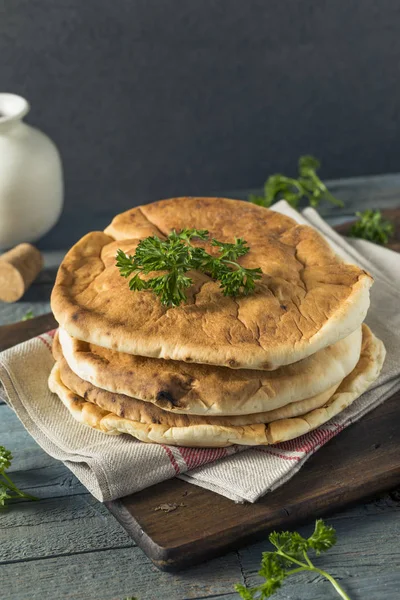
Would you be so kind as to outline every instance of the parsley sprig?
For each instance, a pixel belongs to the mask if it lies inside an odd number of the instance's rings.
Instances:
[[[0,446],[0,508],[5,506],[7,500],[18,498],[22,498],[32,500],[39,500],[37,498],[19,490],[11,480],[9,476],[4,472],[11,466],[12,456],[11,452],[3,446]]]
[[[303,538],[298,532],[274,532],[269,535],[269,541],[276,547],[276,551],[263,553],[259,575],[266,580],[260,585],[249,589],[240,583],[235,586],[236,590],[244,600],[264,600],[268,598],[280,588],[285,578],[290,575],[305,571],[317,573],[329,580],[339,595],[344,600],[350,600],[350,598],[335,579],[328,573],[314,566],[308,555],[308,551],[313,550],[317,556],[322,552],[329,550],[336,542],[336,534],[334,528],[325,524],[321,519],[316,521],[314,533],[307,539]]]
[[[23,316],[21,320],[22,321],[26,321],[34,318],[34,314],[32,310],[28,310]]]
[[[191,241],[195,238],[202,241],[209,241],[209,234],[208,230],[184,229],[180,232],[172,231],[164,241],[156,236],[151,236],[139,242],[134,255],[128,255],[120,249],[116,253],[116,263],[121,275],[126,278],[131,277],[129,284],[130,289],[134,291],[151,290],[159,297],[162,304],[166,306],[177,307],[188,298],[185,292],[193,283],[192,278],[187,275],[188,271],[196,270],[209,275],[215,280],[219,281],[222,292],[225,296],[247,295],[254,290],[256,280],[261,278],[262,272],[260,268],[246,268],[236,262],[239,257],[243,256],[250,251],[246,241],[242,238],[235,238],[234,243],[225,243],[212,238],[211,245],[218,248],[219,256],[210,255],[204,248],[192,245]],[[141,276],[162,270],[163,274],[146,279]]]
[[[316,173],[320,166],[320,162],[314,157],[310,155],[300,156],[298,164],[299,175],[297,179],[278,174],[271,175],[267,180],[264,186],[264,196],[250,195],[249,200],[253,203],[266,207],[270,206],[279,199],[284,199],[296,209],[301,199],[306,198],[311,206],[316,207],[323,200],[327,200],[336,206],[343,207],[344,203],[332,195]]]
[[[381,245],[386,244],[394,232],[394,224],[383,218],[380,211],[367,209],[363,212],[355,212],[358,219],[353,225],[350,230],[350,236],[365,239]]]

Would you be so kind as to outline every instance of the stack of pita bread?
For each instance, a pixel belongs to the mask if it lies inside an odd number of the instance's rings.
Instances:
[[[365,391],[378,377],[385,357],[384,346],[363,322],[369,305],[369,288],[373,282],[370,275],[354,265],[344,263],[314,229],[298,224],[289,217],[246,202],[219,198],[190,198],[170,199],[135,208],[117,216],[104,231],[88,233],[69,251],[60,267],[51,300],[52,309],[60,326],[53,347],[55,362],[48,384],[75,418],[87,425],[109,434],[129,434],[142,441],[196,447],[272,444],[294,438],[316,428],[342,411]],[[261,267],[263,275],[252,295],[232,298],[223,296],[219,284],[203,273],[190,272],[194,285],[189,289],[187,302],[175,308],[166,308],[151,291],[132,291],[114,263],[117,249],[133,255],[139,241],[149,236],[164,238],[172,231],[186,228],[208,229],[211,237],[228,243],[240,236],[247,241],[251,251],[237,261],[247,267]]]

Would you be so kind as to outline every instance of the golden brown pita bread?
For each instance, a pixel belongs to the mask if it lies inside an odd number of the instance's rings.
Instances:
[[[73,337],[110,349],[137,355],[238,368],[269,370],[298,361],[347,336],[361,325],[369,305],[369,290],[373,278],[356,266],[343,263],[316,230],[299,224],[290,218],[247,202],[218,198],[175,198],[135,208],[115,218],[106,231],[89,233],[68,252],[60,267],[51,300],[52,309],[58,322]],[[115,255],[118,247],[132,255],[140,239],[152,233],[162,235],[185,227],[205,228],[217,239],[232,242],[235,237],[244,237],[252,250],[238,260],[246,267],[262,267],[263,275],[254,294],[236,298],[224,297],[217,282],[198,272],[190,273],[195,283],[189,291],[187,303],[176,308],[165,308],[151,291],[131,292],[115,265]]]
[[[176,413],[206,415],[246,415],[275,409],[290,403],[317,395],[337,384],[354,369],[360,357],[362,334],[361,327],[344,339],[295,364],[284,366],[272,372],[240,369],[234,370],[227,368],[136,356],[109,350],[71,337],[66,331],[61,329],[53,344],[55,359],[59,360],[62,354],[74,373],[99,388],[151,402],[163,409]],[[59,339],[62,347],[62,353],[59,347]]]
[[[128,419],[146,424],[160,424],[175,427],[186,427],[192,425],[198,425],[209,424],[226,426],[233,425],[244,425],[260,423],[266,423],[280,419],[302,415],[313,409],[324,405],[338,388],[341,382],[336,384],[322,393],[308,399],[288,404],[286,406],[269,411],[247,415],[231,416],[201,416],[169,412],[157,407],[154,404],[116,393],[112,393],[97,387],[77,376],[69,367],[65,359],[61,357],[58,359],[59,375],[62,382],[67,388],[75,394],[107,411]]]
[[[183,426],[170,426],[169,424],[145,423],[116,415],[95,405],[74,393],[62,382],[58,362],[54,366],[49,379],[49,388],[57,395],[75,418],[85,424],[109,434],[128,433],[141,441],[193,447],[220,447],[234,444],[255,445],[267,445],[289,440],[304,434],[329,420],[347,407],[367,389],[377,379],[385,357],[384,345],[365,326],[363,336],[363,341],[360,359],[355,368],[343,381],[333,395],[323,407],[314,409],[300,417],[282,419],[265,424],[261,423],[241,426],[206,423]]]

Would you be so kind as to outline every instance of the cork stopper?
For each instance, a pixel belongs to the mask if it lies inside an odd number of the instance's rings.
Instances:
[[[20,299],[42,269],[43,265],[43,259],[41,253],[33,246],[27,243],[23,243],[0,256],[0,300],[7,302],[14,302]]]

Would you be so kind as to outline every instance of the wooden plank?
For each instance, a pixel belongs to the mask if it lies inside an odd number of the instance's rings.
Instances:
[[[13,479],[17,486],[23,490],[40,498],[50,498],[75,495],[76,494],[88,494],[87,490],[63,463],[49,456],[34,440],[28,433],[14,413],[8,406],[2,405],[0,409],[0,443],[11,450],[14,458],[10,470]]]
[[[39,560],[31,560],[0,565],[0,576],[3,597],[21,600],[52,600],[57,597],[74,600],[94,599],[99,600],[120,600],[129,595],[135,595],[142,600],[157,600],[163,598],[170,600],[187,600],[212,599],[238,600],[238,595],[233,593],[233,584],[245,581],[249,586],[258,582],[256,574],[261,560],[261,552],[268,549],[268,544],[264,541],[257,545],[212,561],[178,574],[159,572],[137,548],[117,548],[75,553],[68,556],[50,555]],[[373,515],[366,516],[362,505],[327,521],[338,530],[338,546],[316,560],[317,564],[337,577],[354,600],[358,598],[372,598],[376,600],[397,600],[400,581],[399,558],[400,550],[397,542],[400,523],[397,515],[376,506]],[[337,597],[327,582],[307,574],[292,576],[276,596],[277,600],[308,598],[315,600],[326,600]],[[93,536],[88,528],[82,534],[90,539],[80,543],[89,547],[91,542],[96,549],[97,525]],[[62,537],[59,545],[62,552],[62,538],[67,548],[71,541]],[[311,527],[307,526],[299,530],[305,535],[309,534]],[[391,533],[390,537],[381,535],[383,530]],[[41,540],[47,544],[43,533]]]
[[[51,286],[33,286],[22,300],[14,304],[8,304],[0,301],[0,326],[16,323],[21,321],[28,311],[32,311],[35,317],[49,313],[50,307],[49,299],[51,290]],[[1,343],[1,333],[0,335],[0,345]]]
[[[242,578],[237,554],[232,553],[200,568],[193,568],[190,574],[185,573],[174,576],[156,569],[138,547],[131,547],[52,557],[36,560],[0,565],[1,596],[8,600],[53,600],[58,597],[64,600],[123,600],[126,596],[135,595],[141,600],[186,600],[220,595],[233,592],[233,584]]]
[[[366,498],[400,484],[400,463],[398,459],[400,444],[400,391],[395,396],[335,437],[310,458],[298,474],[283,486],[262,498],[255,504],[235,504],[224,497],[196,486],[190,486],[179,480],[169,480],[118,501],[107,503],[108,507],[158,567],[164,569],[172,570],[185,567],[240,546],[266,535],[272,529],[293,526]],[[184,500],[185,506],[167,515],[153,509],[163,503],[180,503]]]
[[[316,565],[326,570],[338,579],[352,598],[398,598],[398,590],[396,586],[400,581],[400,547],[398,541],[400,533],[400,521],[398,513],[400,509],[400,496],[395,499],[385,495],[385,499],[372,504],[365,508],[361,506],[347,511],[329,519],[328,522],[335,527],[339,539],[335,547],[315,560]],[[286,581],[281,591],[276,594],[277,600],[284,599],[312,598],[313,600],[336,597],[330,586],[311,574],[303,573]],[[256,585],[261,580],[258,575],[261,553],[269,549],[269,545],[262,542],[240,551],[240,559],[244,581],[250,586]],[[302,535],[307,536],[311,533],[313,526],[309,525],[298,529]],[[382,540],[382,529],[391,534]],[[393,510],[384,512],[385,506]],[[373,512],[367,512],[370,507]]]
[[[400,567],[400,546],[398,542],[400,534],[399,504],[397,509],[385,512],[377,511],[373,514],[366,515],[362,507],[355,508],[345,514],[340,513],[326,520],[335,528],[337,535],[337,544],[328,552],[315,559],[315,564],[326,569],[335,576],[342,577],[349,575],[353,577],[367,576],[372,563],[374,564],[374,576],[390,572],[395,573]],[[240,559],[244,576],[249,585],[256,585],[260,580],[258,573],[262,551],[273,549],[271,544],[264,541],[240,550]],[[377,542],[382,534],[382,526],[392,534],[381,547],[377,549]],[[307,537],[313,532],[313,523],[297,529],[303,536]],[[296,584],[313,580],[312,574],[304,573],[301,578],[297,579]],[[349,531],[349,520],[351,520],[352,531]]]
[[[39,502],[26,502],[17,504],[2,513],[0,521],[0,564],[30,560],[52,556],[59,556],[116,548],[126,548],[136,546],[133,541],[102,504],[89,495],[80,495],[71,497],[43,500]]]
[[[51,313],[48,313],[39,317],[25,321],[23,321],[9,325],[3,325],[0,329],[0,351],[1,351],[46,331],[51,330],[57,327],[57,323]]]

